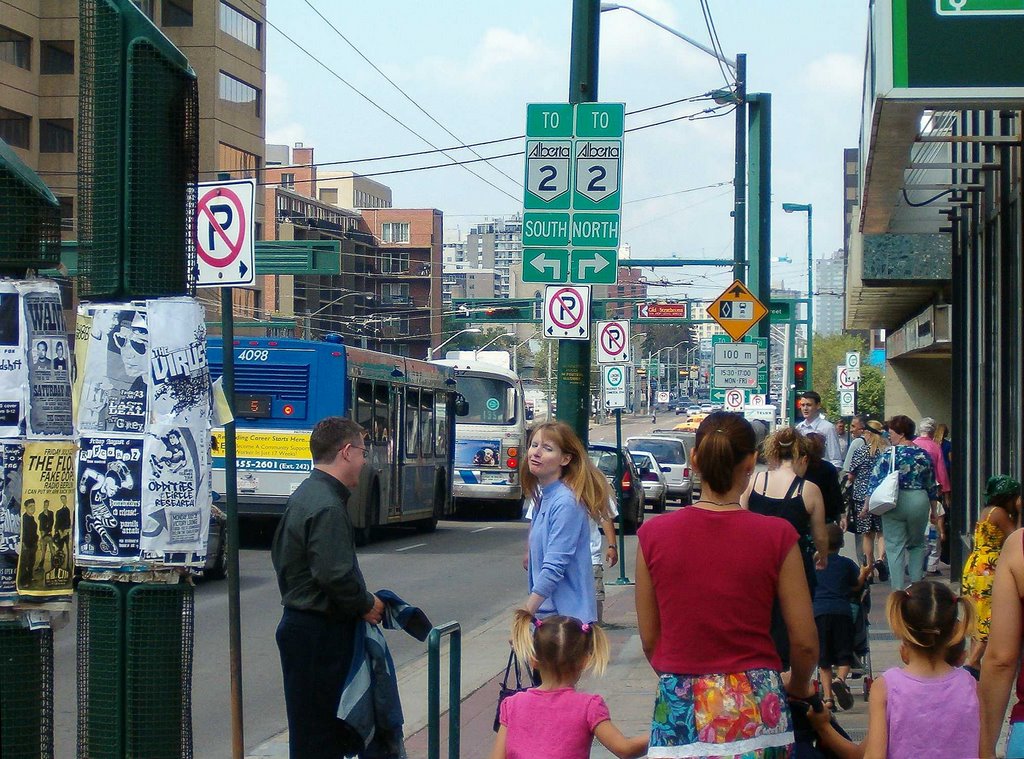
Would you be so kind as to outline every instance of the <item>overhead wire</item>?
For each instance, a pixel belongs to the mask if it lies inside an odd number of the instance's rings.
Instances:
[[[730,78],[724,67],[723,61],[726,57],[723,49],[719,40],[710,7],[707,0],[700,0],[700,4],[711,41],[713,49],[717,52],[716,60],[727,86],[731,87],[735,84],[734,80]]]

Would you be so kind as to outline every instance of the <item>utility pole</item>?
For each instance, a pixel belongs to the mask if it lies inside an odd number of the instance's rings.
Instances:
[[[747,129],[746,54],[736,55],[736,85],[735,94],[736,102],[734,186],[734,207],[733,211],[734,223],[734,278],[746,282],[746,193]]]
[[[557,418],[569,424],[577,433],[586,447],[589,437],[589,420],[591,347],[589,341],[563,340],[559,347],[558,365]],[[600,15],[600,0],[573,0],[572,27],[568,103],[596,102],[598,95],[598,50]],[[590,319],[590,314],[585,314],[583,318]]]

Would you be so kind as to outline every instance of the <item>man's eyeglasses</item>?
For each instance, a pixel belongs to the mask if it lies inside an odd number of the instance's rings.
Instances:
[[[368,457],[368,449],[364,447],[360,447],[356,446],[350,444],[350,448],[357,450],[362,451],[364,459]]]

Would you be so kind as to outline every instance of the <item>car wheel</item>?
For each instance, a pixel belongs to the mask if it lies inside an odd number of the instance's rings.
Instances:
[[[213,564],[203,574],[204,579],[211,580],[219,580],[225,578],[227,574],[226,545],[227,539],[227,529],[226,524],[221,526],[220,531],[220,539],[217,551],[217,556]]]
[[[664,513],[666,509],[667,505],[667,496],[663,493],[653,507],[653,511],[656,513]]]

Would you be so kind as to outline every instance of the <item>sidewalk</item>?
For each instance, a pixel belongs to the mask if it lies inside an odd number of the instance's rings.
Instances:
[[[580,684],[581,689],[599,693],[605,697],[614,721],[626,735],[638,735],[649,729],[657,678],[643,654],[638,634],[632,586],[608,585],[605,607],[606,631],[611,641],[612,659],[604,677],[587,676]],[[474,759],[487,756],[493,744],[494,734],[492,729],[500,680],[504,666],[512,608],[498,616],[463,639],[462,691],[460,756]],[[409,759],[426,759],[428,752],[426,693],[426,662],[426,657],[398,673],[402,694],[418,694],[403,698],[407,732],[406,747]],[[872,673],[876,677],[887,669],[900,664],[899,645],[889,630],[884,616],[885,602],[891,588],[885,582],[872,585],[869,635]],[[851,710],[837,713],[837,719],[853,740],[860,741],[866,734],[868,715],[862,680],[850,680],[855,702]],[[287,759],[287,735],[286,731],[248,754],[248,759]],[[446,706],[448,664],[445,643],[442,658],[442,709]],[[448,757],[446,711],[442,716],[440,757]],[[595,741],[592,757],[606,759],[613,756]]]

